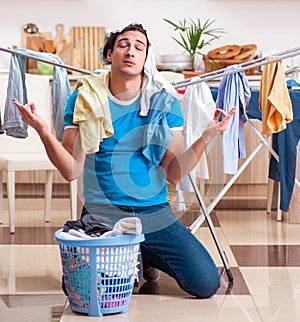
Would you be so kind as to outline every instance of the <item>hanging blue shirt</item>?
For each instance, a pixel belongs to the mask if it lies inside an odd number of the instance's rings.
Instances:
[[[232,107],[236,107],[237,111],[230,121],[228,129],[222,134],[223,158],[223,173],[236,174],[238,170],[238,158],[246,158],[246,151],[244,131],[244,124],[246,120],[244,115],[251,96],[251,93],[249,83],[243,71],[235,73],[225,76],[221,80],[217,96],[216,103],[217,108],[223,109],[227,114]],[[226,72],[228,70],[238,69],[239,65],[233,65],[226,68]]]

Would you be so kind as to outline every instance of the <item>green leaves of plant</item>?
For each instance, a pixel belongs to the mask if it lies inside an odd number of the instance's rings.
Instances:
[[[211,44],[213,40],[221,38],[222,33],[226,33],[225,32],[224,28],[211,28],[215,21],[216,20],[206,19],[202,25],[200,18],[194,20],[191,18],[187,19],[185,18],[181,21],[175,22],[165,18],[162,19],[173,27],[175,31],[179,32],[179,38],[172,37],[173,40],[187,52],[188,52],[193,61],[194,59],[194,55],[197,53],[203,56],[204,54],[201,53],[202,48],[207,45]]]

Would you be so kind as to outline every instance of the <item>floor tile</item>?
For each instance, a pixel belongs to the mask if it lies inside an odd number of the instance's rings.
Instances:
[[[278,222],[273,216],[267,215],[265,211],[258,210],[252,211],[236,211],[238,210],[231,211],[225,210],[227,211],[217,211],[217,215],[227,240],[230,245],[282,245],[286,244],[293,245],[291,244],[300,245],[300,240],[299,235],[300,225],[296,224],[290,224],[286,221]]]
[[[262,321],[286,321],[293,322],[300,321],[300,267],[259,267],[255,268],[246,267],[241,269],[255,304],[262,318]]]
[[[141,281],[138,287],[135,287],[127,313],[111,315],[103,317],[93,317],[71,312],[67,299],[61,288],[61,267],[59,249],[53,235],[70,217],[68,200],[53,199],[50,223],[44,223],[43,212],[43,200],[34,201],[20,198],[17,202],[16,225],[16,233],[11,235],[9,231],[7,207],[4,213],[4,222],[0,227],[0,320],[14,322],[70,322],[74,321],[133,322],[192,322],[197,321],[214,322],[218,321],[231,322],[255,321],[266,322],[295,322],[300,320],[300,225],[290,224],[285,221],[277,222],[274,216],[267,215],[264,210],[243,211],[237,210],[232,211],[216,210],[210,216],[213,222],[213,230],[217,237],[218,244],[215,240],[209,226],[205,220],[194,233],[208,250],[216,263],[222,276],[220,289],[214,297],[204,300],[197,300],[181,290],[174,280],[162,273],[159,282],[154,285]],[[199,215],[197,205],[193,204],[182,218],[190,226]],[[229,269],[234,279],[230,284],[221,258],[226,258]]]
[[[169,321],[176,322],[194,322],[205,321],[209,322],[224,321],[237,321],[241,322],[251,321],[255,322],[261,321],[260,317],[250,296],[216,296],[212,299],[202,300],[172,296],[140,295],[133,295],[130,304],[128,313],[111,316],[105,316],[104,318],[94,317],[85,317],[72,312],[68,305],[65,311],[60,322],[86,321],[125,322],[165,322]]]
[[[58,322],[63,312],[64,306],[66,302],[65,296],[56,294],[54,295],[46,295],[40,294],[38,295],[12,295],[6,296],[0,295],[0,313],[1,321],[18,322],[54,322],[54,317]]]
[[[228,243],[227,238],[224,233],[223,229],[219,227],[214,227],[215,238],[217,238],[217,243],[215,240],[209,228],[201,226],[194,234],[202,243],[207,249],[216,263],[216,265],[221,267],[224,266],[222,258],[225,257],[230,267],[231,266],[237,266],[236,260]]]
[[[286,266],[293,267],[293,266],[300,267],[300,245],[259,245],[252,246],[241,245],[243,246],[236,245],[232,245],[231,248],[235,258],[237,262],[240,267],[245,266],[255,266],[253,267],[262,266],[272,267],[277,266]]]
[[[32,245],[5,245],[0,247],[0,251],[2,255],[0,258],[0,270],[1,274],[0,285],[0,294],[6,295],[27,294],[62,294],[61,287],[61,266],[58,246]]]
[[[0,245],[6,245],[4,244],[13,245],[44,245],[57,244],[54,238],[55,231],[62,227],[49,227],[43,227],[16,227],[14,235],[10,233],[9,227],[0,227]]]

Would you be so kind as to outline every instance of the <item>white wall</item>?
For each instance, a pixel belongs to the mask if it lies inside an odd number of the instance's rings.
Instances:
[[[180,20],[186,17],[206,19],[216,19],[214,27],[221,27],[226,29],[226,34],[219,40],[213,43],[211,47],[207,47],[205,51],[222,45],[256,43],[263,54],[276,53],[286,49],[300,46],[299,27],[300,0],[212,0],[75,0],[0,0],[0,47],[20,45],[20,36],[24,24],[31,22],[36,23],[41,31],[51,31],[55,34],[54,25],[59,22],[63,23],[66,27],[66,32],[72,26],[104,26],[108,29],[119,27],[132,21],[142,22],[149,34],[156,55],[162,54],[181,53],[181,49],[170,37],[176,35],[168,24],[164,22],[162,18],[168,18],[172,20]],[[8,68],[9,54],[1,52],[0,57],[0,68]],[[300,65],[300,58],[296,57],[295,62]]]

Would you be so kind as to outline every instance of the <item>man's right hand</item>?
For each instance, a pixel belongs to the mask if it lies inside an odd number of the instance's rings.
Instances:
[[[45,133],[49,131],[49,127],[46,121],[45,121],[37,114],[36,107],[34,103],[30,103],[23,105],[18,102],[17,99],[13,98],[13,103],[16,105],[20,112],[22,116],[22,120],[35,129],[39,134],[41,136]]]

